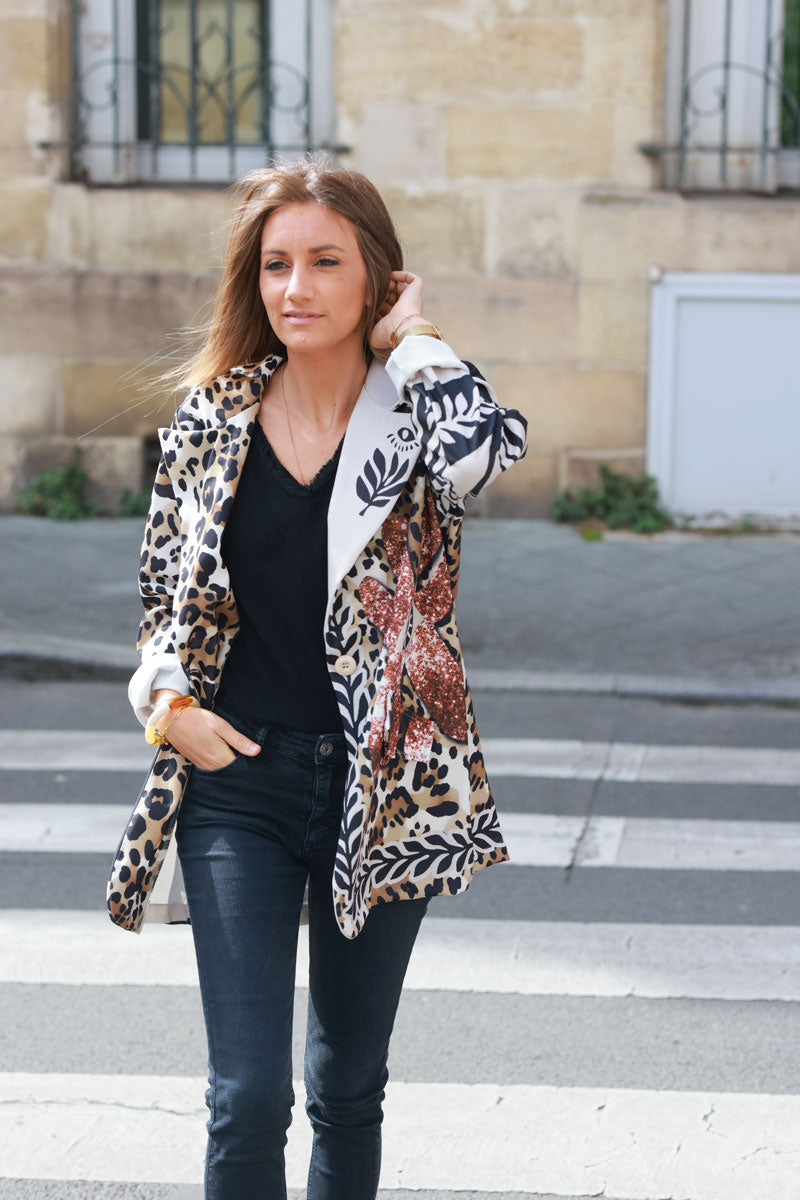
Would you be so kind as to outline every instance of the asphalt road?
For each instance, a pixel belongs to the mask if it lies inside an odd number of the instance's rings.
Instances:
[[[601,1194],[612,1200],[796,1200],[800,1163],[800,1066],[793,1051],[800,1033],[800,858],[798,712],[791,707],[694,705],[630,698],[477,691],[474,703],[492,784],[513,862],[478,874],[464,896],[433,901],[400,1005],[390,1053],[381,1200],[569,1200]],[[134,803],[143,775],[127,770],[8,769],[15,737],[6,731],[0,744],[0,1017],[0,1197],[151,1200],[200,1200],[204,1138],[205,1037],[188,927],[149,929],[139,939],[118,930],[105,918],[105,883],[113,845],[104,852],[58,849],[61,826]],[[89,733],[100,755],[105,735],[117,731],[141,737],[121,683],[29,682],[0,679],[2,730],[24,731]],[[291,1200],[302,1197],[305,1114],[298,1098],[288,1152]],[[586,766],[594,746],[622,747],[635,768],[615,772]],[[301,1079],[307,993],[298,978],[294,1033],[295,1079]],[[784,772],[779,783],[745,769],[765,752]],[[171,1149],[160,1153],[148,1122],[155,1107]],[[645,748],[682,755],[655,770]],[[463,1141],[441,1134],[449,1113]],[[141,1127],[136,1167],[125,1155]],[[127,1097],[123,1112],[104,1090]]]

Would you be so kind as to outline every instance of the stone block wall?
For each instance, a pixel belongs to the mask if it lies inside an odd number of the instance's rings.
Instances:
[[[492,381],[502,402],[517,406],[529,419],[530,447],[526,460],[492,487],[489,511],[543,515],[557,489],[583,476],[595,450],[640,469],[643,461],[646,375],[647,274],[629,281],[624,310],[637,310],[634,329],[604,288],[584,290],[587,198],[601,188],[649,193],[655,184],[652,164],[637,151],[636,142],[650,140],[659,119],[665,12],[658,0],[594,0],[457,2],[406,5],[402,36],[394,44],[392,77],[381,80],[381,65],[389,51],[391,5],[380,0],[348,0],[340,5],[337,56],[341,140],[355,147],[351,160],[379,183],[397,219],[410,267],[424,275],[429,309],[459,353],[476,361]],[[371,49],[372,66],[365,72],[359,68]]]
[[[661,140],[667,8],[663,0],[408,0],[336,0],[334,57],[337,139],[351,149],[341,160],[367,173],[379,186],[397,222],[408,266],[425,279],[426,308],[459,353],[477,363],[495,386],[501,401],[523,410],[530,423],[528,458],[488,490],[480,512],[543,516],[558,488],[590,481],[600,460],[638,472],[645,460],[650,270],[800,271],[800,209],[791,197],[685,196],[659,190],[657,168],[636,146]],[[170,419],[173,400],[147,381],[180,345],[179,331],[201,321],[214,294],[229,200],[223,188],[92,188],[67,180],[64,150],[40,145],[62,141],[69,112],[69,6],[65,0],[5,0],[0,16],[0,55],[4,116],[0,145],[0,430],[0,505],[44,461],[63,459],[79,437],[100,496],[140,484],[142,441]]]

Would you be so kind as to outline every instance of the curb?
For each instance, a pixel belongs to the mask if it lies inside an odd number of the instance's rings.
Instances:
[[[602,673],[542,672],[519,670],[472,669],[469,673],[470,685],[477,691],[510,691],[547,694],[552,693],[658,699],[696,703],[800,705],[800,678],[731,680],[700,677],[688,677]]]
[[[128,648],[112,644],[40,634],[34,637],[17,638],[6,631],[0,634],[0,677],[21,679],[25,681],[46,680],[90,680],[112,682],[127,681],[138,665],[138,656]]]

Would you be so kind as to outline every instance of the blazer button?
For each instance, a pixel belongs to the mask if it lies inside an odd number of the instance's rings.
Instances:
[[[346,654],[338,657],[334,665],[337,672],[342,675],[347,676],[351,675],[355,672],[357,665],[355,658],[350,655]]]

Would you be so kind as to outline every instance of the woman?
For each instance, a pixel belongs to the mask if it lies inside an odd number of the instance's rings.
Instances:
[[[308,1200],[374,1200],[378,1185],[388,1042],[410,953],[431,897],[463,892],[475,871],[508,858],[486,776],[453,612],[464,501],[526,453],[526,422],[517,411],[501,408],[480,372],[457,357],[422,313],[422,279],[406,271],[391,220],[374,186],[357,173],[306,161],[253,173],[244,182],[208,339],[185,380],[191,390],[160,437],[162,449],[142,551],[140,584],[145,610],[137,641],[143,662],[130,683],[131,702],[159,751],[112,864],[107,906],[114,922],[139,933],[145,919],[191,920],[209,1048],[206,1198],[285,1197],[284,1150],[292,1106],[291,1031],[298,926],[307,887],[310,965],[305,1084],[313,1137]],[[170,848],[176,846],[162,902],[147,907]]]

